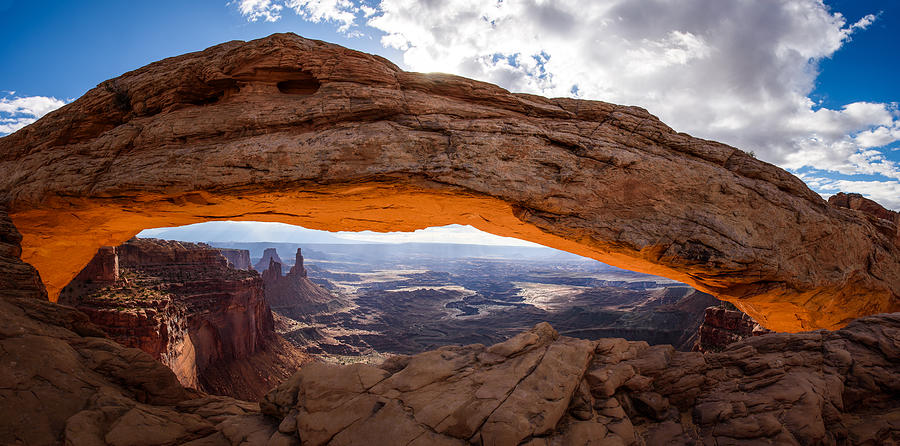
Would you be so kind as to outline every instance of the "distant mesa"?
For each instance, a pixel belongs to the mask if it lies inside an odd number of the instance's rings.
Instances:
[[[251,263],[250,252],[244,249],[216,248],[228,261],[230,266],[231,266],[235,269],[244,270],[248,270],[253,268]]]
[[[283,265],[284,261],[280,258],[277,252],[276,248],[266,248],[263,253],[262,257],[254,266],[255,270],[261,273],[267,270],[270,266],[272,262],[277,263]]]

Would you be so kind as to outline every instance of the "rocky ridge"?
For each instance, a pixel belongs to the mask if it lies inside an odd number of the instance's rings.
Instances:
[[[172,369],[183,385],[213,393],[256,400],[273,386],[290,375],[306,357],[275,333],[271,311],[264,298],[262,281],[255,271],[235,270],[219,250],[204,245],[152,239],[133,239],[117,247],[102,248],[88,266],[63,291],[59,302],[74,306],[88,315],[91,321],[104,329],[116,341],[126,346],[139,348]],[[112,277],[105,272],[114,270]]]
[[[102,83],[77,100],[0,140],[0,201],[9,203],[11,217],[23,235],[24,258],[40,271],[53,300],[101,246],[118,245],[143,229],[219,219],[277,221],[315,229],[397,231],[457,223],[562,249],[627,269],[668,277],[729,301],[771,330],[790,331],[840,327],[859,316],[900,310],[900,245],[896,221],[869,218],[854,210],[828,204],[799,179],[736,148],[675,132],[644,109],[599,102],[511,93],[496,86],[446,74],[408,73],[382,58],[290,34],[278,34],[249,42],[228,42],[203,51],[165,59]]]
[[[577,445],[597,444],[708,444],[891,444],[900,440],[900,314],[859,318],[840,331],[766,335],[740,341],[717,353],[676,352],[670,347],[613,339],[587,341],[561,337],[546,323],[500,344],[447,347],[410,357],[397,357],[379,365],[332,366],[315,363],[304,365],[293,377],[269,393],[261,406],[225,397],[210,396],[183,388],[170,370],[141,350],[125,347],[111,340],[79,310],[48,302],[35,270],[19,259],[19,234],[0,210],[0,311],[6,323],[0,325],[0,444],[134,445],[167,445],[430,444],[554,444]]]
[[[653,346],[621,339],[581,340],[560,336],[546,323],[497,345],[450,346],[409,357],[394,357],[380,366],[309,364],[265,397],[262,412],[280,419],[279,431],[302,440],[303,444],[540,445],[789,444],[889,444],[900,440],[900,343],[900,316],[895,314],[859,319],[841,331],[767,335],[741,341],[718,353],[677,352],[670,346]]]

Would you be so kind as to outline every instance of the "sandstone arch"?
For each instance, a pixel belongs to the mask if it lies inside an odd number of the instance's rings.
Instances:
[[[102,245],[118,244],[145,228],[227,219],[282,222],[329,230],[406,230],[453,223],[470,224],[488,232],[530,240],[626,268],[671,277],[733,302],[771,329],[787,331],[839,327],[858,315],[900,310],[900,239],[897,223],[830,206],[794,176],[731,147],[673,131],[643,109],[596,102],[512,94],[495,86],[449,75],[407,73],[381,58],[289,34],[279,34],[251,42],[230,42],[202,51],[160,61],[106,82],[34,124],[0,140],[0,201],[7,201],[13,221],[23,235],[23,258],[39,269],[52,299]]]

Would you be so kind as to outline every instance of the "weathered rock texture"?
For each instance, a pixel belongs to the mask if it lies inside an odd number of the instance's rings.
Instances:
[[[234,269],[245,270],[252,269],[252,265],[249,251],[243,249],[215,248],[227,259],[229,263]]]
[[[845,193],[841,192],[829,197],[828,202],[832,205],[856,210],[860,211],[869,216],[884,220],[891,221],[896,223],[900,213],[888,210],[876,202],[866,198],[859,194],[853,193]]]
[[[719,307],[710,307],[705,310],[703,320],[698,330],[698,336],[692,350],[704,352],[714,352],[723,350],[729,345],[745,338],[765,334],[771,332],[761,326],[749,316],[742,312]]]
[[[253,268],[261,273],[267,270],[272,262],[274,262],[282,265],[285,263],[280,257],[277,252],[277,248],[266,248],[263,253],[263,255]]]
[[[676,352],[671,346],[653,346],[621,339],[581,340],[559,336],[547,323],[490,348],[479,345],[445,347],[414,356],[392,358],[379,367],[367,365],[338,366],[315,363],[303,366],[298,373],[267,395],[261,407],[266,414],[283,419],[278,428],[283,434],[296,435],[305,445],[376,444],[586,445],[745,444],[892,444],[900,439],[900,329],[900,314],[859,319],[841,331],[767,335],[745,340],[719,353]]]
[[[172,371],[139,349],[127,348],[111,340],[80,311],[48,301],[39,277],[33,268],[19,259],[19,236],[4,211],[0,210],[0,321],[0,423],[0,444],[33,446],[64,444],[74,446],[119,445],[158,445],[191,444],[216,445],[265,444],[268,439],[288,439],[276,432],[277,423],[261,415],[257,405],[224,397],[210,396],[183,388]],[[274,444],[295,444],[289,441]]]
[[[286,316],[301,319],[306,315],[328,311],[342,307],[344,303],[322,287],[310,281],[303,263],[302,250],[298,248],[295,259],[295,263],[286,275],[282,275],[282,264],[277,262],[274,257],[269,257],[269,266],[263,271],[261,276],[265,287],[265,297],[268,304],[273,310]]]
[[[681,353],[669,347],[614,339],[587,341],[560,337],[546,324],[494,346],[447,347],[411,357],[397,357],[377,367],[360,364],[340,367],[311,363],[265,397],[263,414],[258,405],[224,397],[208,396],[184,389],[170,370],[144,352],[114,343],[79,310],[48,302],[35,270],[18,258],[18,234],[0,210],[0,384],[0,444],[53,445],[197,445],[398,444],[515,444],[520,439],[531,445],[648,444],[718,444],[827,444],[880,445],[900,442],[900,314],[860,318],[840,331],[766,335],[740,341],[720,353]]]
[[[116,341],[128,347],[139,348],[171,368],[183,385],[212,393],[256,400],[272,387],[291,375],[306,357],[275,333],[272,314],[264,298],[262,281],[256,272],[233,269],[218,250],[205,245],[152,239],[133,239],[115,248],[102,248],[83,271],[62,292],[60,302],[74,306],[88,315],[91,321],[101,327]],[[113,264],[119,273],[114,277],[106,277]]]
[[[669,277],[730,301],[764,325],[780,331],[839,327],[858,316],[900,309],[900,242],[883,231],[895,223],[876,224],[854,211],[829,205],[795,176],[729,146],[675,132],[643,109],[593,101],[514,94],[492,85],[450,75],[407,73],[381,58],[287,33],[249,42],[236,41],[154,63],[101,84],[79,99],[0,141],[0,201],[9,201],[11,216],[24,237],[24,258],[41,272],[52,299],[91,258],[99,246],[119,244],[145,228],[219,220],[275,221],[328,230],[406,230],[457,223],[562,249],[628,269]]]

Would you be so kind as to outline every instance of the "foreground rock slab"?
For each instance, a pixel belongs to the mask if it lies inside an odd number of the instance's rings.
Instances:
[[[24,259],[40,271],[52,300],[103,245],[116,246],[145,228],[188,224],[209,220],[276,221],[327,230],[407,230],[458,223],[588,256],[620,267],[673,278],[733,303],[766,327],[780,332],[839,327],[859,316],[900,310],[900,236],[896,214],[886,213],[874,220],[855,208],[829,205],[797,178],[733,147],[675,132],[643,109],[600,102],[513,94],[496,86],[450,75],[407,73],[381,58],[287,33],[249,42],[229,42],[199,52],[166,59],[102,83],[81,98],[0,141],[0,202],[9,202],[12,218],[24,236]]]
[[[559,336],[546,322],[505,342],[489,347],[478,345],[446,347],[410,357],[394,357],[378,367],[362,364],[343,366],[311,363],[266,396],[261,406],[264,413],[280,420],[279,431],[309,445],[381,444],[390,445],[423,444],[540,445],[823,444],[896,444],[900,436],[900,313],[859,319],[838,332],[819,331],[800,334],[769,334],[740,341],[717,353],[677,352],[670,346],[653,346],[621,339],[581,340]]]

